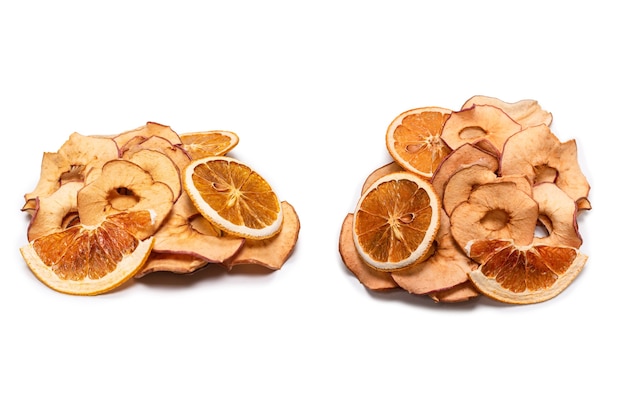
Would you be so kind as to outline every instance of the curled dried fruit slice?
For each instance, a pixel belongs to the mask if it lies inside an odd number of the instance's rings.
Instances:
[[[576,141],[572,139],[562,143],[551,131],[546,125],[541,125],[525,129],[512,136],[505,144],[501,159],[501,175],[517,174],[526,176],[533,184],[545,182],[553,182],[574,200],[583,202],[581,209],[587,207],[590,187],[582,171],[578,162]]]
[[[390,273],[377,270],[366,264],[358,253],[354,244],[353,229],[354,215],[350,212],[344,219],[341,229],[339,243],[339,250],[342,260],[347,268],[352,272],[362,285],[371,290],[376,291],[384,291],[398,288],[397,284],[392,278]]]
[[[480,295],[471,281],[469,279],[464,282],[447,289],[439,290],[428,294],[428,296],[436,302],[449,303],[455,303],[464,302],[475,298]]]
[[[167,140],[172,144],[181,144],[180,138],[177,133],[168,126],[153,122],[147,122],[145,125],[110,137],[118,144],[119,148],[125,147],[129,141],[133,140],[134,138],[141,137],[145,139],[152,137],[159,137]]]
[[[436,107],[427,107],[414,109],[404,112],[395,118],[388,128],[386,136],[386,145],[389,152],[396,162],[405,169],[423,176],[430,178],[440,163],[451,151],[450,147],[441,139],[441,132],[452,111],[447,109]]]
[[[399,172],[382,176],[359,199],[354,215],[353,233],[356,249],[365,262],[373,268],[384,271],[396,270],[407,267],[422,260],[427,256],[439,228],[440,216],[440,205],[439,200],[431,184],[422,177],[410,172]]]
[[[182,134],[180,137],[182,143],[181,147],[190,155],[192,159],[198,159],[210,156],[217,156],[224,155],[238,144],[239,138],[234,132],[214,130],[216,131],[195,132]]]
[[[492,144],[501,152],[508,137],[521,130],[521,126],[503,111],[496,107],[488,105],[476,105],[470,108],[452,113],[445,124],[442,131],[441,136],[453,150],[465,143],[476,143],[480,141],[485,140]]]
[[[383,176],[387,174],[404,171],[404,168],[398,164],[394,161],[376,169],[368,175],[362,186],[361,191],[361,195],[376,181]]]
[[[88,227],[82,224],[71,227],[62,231],[39,237],[20,249],[22,256],[31,270],[39,280],[54,290],[64,293],[79,295],[94,295],[107,292],[119,286],[134,276],[141,268],[150,253],[154,240],[152,236],[140,241],[138,236],[145,235],[145,231],[152,229],[153,219],[147,211],[119,213],[108,217],[95,227]]]
[[[295,248],[299,233],[300,227],[300,222],[297,214],[292,205],[285,201],[281,202],[283,210],[283,224],[279,233],[269,238],[260,240],[247,240],[241,249],[233,258],[227,260],[226,265],[230,268],[236,265],[249,264],[256,264],[272,270],[279,270],[291,255]]]
[[[71,182],[63,185],[49,196],[38,197],[36,206],[27,231],[28,240],[31,241],[42,236],[62,231],[78,222],[77,193],[83,186],[83,182]]]
[[[579,248],[582,244],[582,239],[578,231],[577,217],[578,209],[576,203],[564,192],[553,183],[543,183],[536,185],[533,189],[533,199],[538,203],[539,209],[539,220],[549,234],[543,237],[536,237],[534,241],[537,244],[566,246]]]
[[[119,212],[145,210],[149,211],[154,220],[154,230],[150,234],[154,233],[169,213],[173,205],[174,197],[172,191],[166,184],[154,180],[149,172],[132,162],[120,159],[110,161],[103,166],[100,175],[79,191],[77,199],[79,217],[84,225],[98,225],[108,216]]]
[[[279,199],[267,181],[259,174],[243,163],[232,158],[224,156],[215,156],[192,161],[185,170],[183,180],[184,188],[200,213],[224,231],[237,236],[253,239],[261,239],[268,238],[278,233],[283,221],[283,212]]]
[[[150,149],[142,149],[122,157],[136,164],[148,172],[155,181],[164,183],[172,190],[174,202],[181,195],[182,189],[182,183],[180,177],[180,172],[178,168],[168,156],[158,151]]]
[[[452,235],[461,248],[465,248],[468,242],[477,239],[511,239],[519,245],[529,245],[533,240],[539,212],[537,203],[527,193],[518,189],[515,183],[507,182],[485,184],[477,187],[470,195],[467,201],[460,204],[455,208],[450,217]]]
[[[469,274],[470,278],[480,292],[498,301],[514,304],[527,304],[543,302],[556,296],[572,283],[585,265],[587,257],[576,248],[564,246],[534,245],[530,246],[518,246],[510,240],[479,240],[468,243],[467,251],[468,255],[480,263],[480,267]]]
[[[552,119],[552,114],[542,109],[537,100],[526,99],[511,103],[495,98],[481,95],[476,95],[469,99],[461,108],[466,109],[476,105],[490,105],[501,109],[515,121],[520,124],[523,128],[543,124],[550,126]]]

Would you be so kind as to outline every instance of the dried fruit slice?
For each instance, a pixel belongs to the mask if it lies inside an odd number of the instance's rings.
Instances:
[[[389,126],[386,135],[386,145],[389,152],[396,162],[405,169],[423,176],[430,178],[440,163],[451,151],[450,147],[441,139],[442,128],[452,112],[451,110],[437,107],[428,107],[409,110],[398,115]]]
[[[177,133],[168,126],[153,122],[147,122],[145,125],[128,131],[123,132],[117,135],[111,136],[112,139],[117,143],[119,148],[126,146],[129,141],[137,137],[148,138],[155,136],[168,140],[172,144],[181,144],[180,138]]]
[[[533,241],[538,218],[538,205],[527,193],[518,189],[515,183],[507,182],[485,184],[477,187],[470,195],[467,201],[460,204],[455,208],[450,217],[452,235],[461,248],[465,248],[469,241],[479,239],[511,239],[519,245],[529,245]]]
[[[365,262],[373,268],[383,271],[390,271],[405,268],[424,259],[428,255],[439,228],[440,218],[440,202],[431,184],[422,177],[410,172],[399,172],[382,176],[359,199],[354,215],[353,233],[356,249]]]
[[[172,273],[181,275],[194,273],[210,264],[206,259],[189,254],[163,253],[156,251],[153,248],[147,260],[139,271],[135,274],[134,279],[141,278],[151,273],[162,272]]]
[[[417,294],[426,294],[453,287],[468,280],[467,274],[476,267],[476,263],[469,259],[462,248],[457,245],[450,232],[450,222],[446,213],[442,209],[439,230],[435,240],[433,254],[425,260],[410,267],[399,271],[391,272],[393,280],[401,287],[410,293]]]
[[[384,175],[397,172],[404,171],[404,168],[398,164],[394,161],[380,167],[376,169],[368,175],[362,186],[361,191],[361,195],[376,181]]]
[[[272,270],[279,270],[291,255],[295,248],[299,233],[300,227],[300,222],[297,214],[292,205],[285,201],[281,202],[284,216],[283,224],[279,233],[269,238],[261,240],[246,240],[242,248],[231,259],[227,260],[226,265],[230,268],[236,265],[249,264],[256,264]]]
[[[549,245],[556,245],[580,248],[582,244],[582,239],[578,231],[577,217],[578,209],[577,205],[569,196],[553,183],[542,183],[537,185],[533,189],[533,199],[538,203],[539,209],[539,220],[545,228],[547,232],[547,236],[536,237],[534,242],[538,244]]]
[[[354,215],[350,212],[344,219],[340,232],[339,247],[339,253],[346,267],[350,270],[363,286],[374,291],[385,291],[398,288],[398,286],[391,276],[391,273],[377,270],[366,264],[358,253],[354,244],[353,227]]]
[[[181,134],[180,137],[182,143],[181,147],[190,155],[192,159],[198,159],[210,156],[217,156],[224,155],[238,144],[239,138],[234,132],[214,130],[216,131],[197,132]]]
[[[428,296],[436,302],[441,303],[455,303],[464,302],[480,296],[480,294],[476,289],[472,282],[469,279],[464,282],[450,288],[436,291],[428,294]]]
[[[501,151],[507,139],[515,133],[521,131],[521,126],[516,122],[501,109],[490,105],[476,105],[470,108],[452,113],[446,122],[440,135],[453,150],[465,143],[476,143],[483,140],[488,141]]]
[[[515,121],[520,124],[523,128],[543,124],[550,126],[552,119],[552,114],[542,109],[537,100],[526,99],[511,103],[495,98],[481,95],[476,95],[466,101],[461,109],[467,109],[475,105],[490,105],[501,109]]]
[[[142,149],[124,156],[123,157],[136,164],[148,172],[155,181],[164,183],[172,190],[174,202],[178,199],[182,191],[182,185],[179,168],[175,164],[169,157],[162,152],[150,149]]]
[[[527,304],[543,302],[556,296],[572,283],[584,266],[588,257],[575,248],[564,246],[535,245],[529,246],[519,246],[510,240],[479,240],[468,243],[467,252],[470,257],[480,263],[480,268],[470,273],[470,278],[479,291],[487,296],[499,301],[512,304]]]
[[[62,185],[53,193],[49,196],[38,197],[36,206],[27,231],[28,242],[43,236],[62,231],[78,222],[77,193],[84,186],[82,182],[71,182]]]
[[[220,228],[229,233],[237,236],[254,239],[261,239],[268,238],[278,233],[283,221],[283,213],[280,201],[270,185],[262,176],[240,161],[224,156],[214,156],[192,161],[184,172],[183,182],[184,188],[200,213]]]
[[[588,207],[588,197],[590,186],[579,165],[577,155],[577,145],[574,139],[562,143],[551,131],[546,125],[540,125],[525,129],[510,137],[504,147],[501,160],[501,175],[521,174],[527,177],[533,185],[544,182],[553,182],[571,197],[576,202],[583,202],[578,208],[583,209]]]
[[[144,236],[153,226],[152,216],[146,211],[119,213],[108,217],[101,223],[93,228],[81,224],[53,234],[43,236],[32,241],[20,249],[22,255],[28,266],[38,279],[51,288],[59,292],[78,295],[94,295],[107,292],[119,286],[134,276],[141,268],[150,253],[155,238],[151,236],[142,240],[138,236]]]

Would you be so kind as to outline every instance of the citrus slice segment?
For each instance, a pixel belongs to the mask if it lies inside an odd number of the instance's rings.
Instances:
[[[556,296],[572,283],[584,266],[588,257],[577,249],[573,247],[536,244],[527,246],[516,246],[512,240],[495,240],[471,240],[466,249],[469,256],[480,263],[480,267],[469,274],[471,280],[480,292],[491,298],[505,303],[516,304],[529,304],[543,302]]]
[[[283,221],[283,211],[280,201],[270,185],[261,175],[245,164],[233,158],[224,156],[211,156],[197,160],[193,160],[185,170],[183,180],[184,187],[195,206],[202,215],[221,229],[233,235],[254,239],[262,239],[271,237],[279,232]]]
[[[408,267],[428,256],[432,244],[440,226],[440,202],[431,184],[423,178],[407,171],[386,174],[372,184],[359,199],[354,215],[353,233],[355,246],[359,254],[367,264],[376,269],[384,271],[393,271]]]
[[[182,143],[181,147],[190,155],[192,159],[198,159],[210,156],[217,156],[224,155],[238,144],[239,138],[235,133],[227,131],[207,131],[203,132],[199,132],[185,133],[180,136]]]
[[[119,286],[131,278],[138,272],[149,256],[154,240],[152,236],[142,240],[137,238],[138,233],[148,228],[153,222],[149,211],[124,212],[109,216],[102,223],[95,227],[87,226],[81,224],[35,239],[19,249],[28,266],[38,279],[49,287],[62,293],[78,295],[95,295],[107,292]]]
[[[430,178],[440,163],[451,151],[450,147],[442,140],[441,133],[444,125],[453,111],[437,107],[426,107],[409,110],[398,115],[388,127],[386,137],[386,144],[388,151],[395,161],[405,169],[423,176]]]

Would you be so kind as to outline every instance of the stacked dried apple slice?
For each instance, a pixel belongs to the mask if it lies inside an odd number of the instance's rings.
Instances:
[[[286,201],[279,201],[273,189],[249,166],[225,155],[240,142],[236,134],[225,131],[196,132],[179,135],[167,126],[150,122],[143,126],[115,135],[96,135],[86,136],[75,133],[55,152],[44,152],[39,180],[33,191],[25,194],[25,203],[22,210],[31,216],[27,234],[29,243],[21,248],[22,255],[33,272],[45,285],[64,293],[86,295],[105,293],[133,278],[141,277],[153,272],[192,273],[211,264],[218,264],[230,269],[237,264],[257,264],[272,270],[279,270],[293,252],[301,226],[295,209]],[[186,175],[199,167],[205,168],[208,159],[219,161],[221,179],[212,181],[201,192],[194,181],[183,181]],[[228,183],[235,173],[242,171],[257,182]],[[217,198],[226,205],[211,213],[206,212],[204,198],[212,202]],[[253,210],[270,200],[274,202],[275,212]],[[225,229],[218,221],[229,217],[236,228]],[[272,224],[271,234],[258,225],[269,218]],[[240,230],[253,231],[246,236]],[[257,203],[262,194],[265,200]]]
[[[401,230],[387,227],[399,222],[408,214],[394,209],[398,219],[387,219],[374,222],[367,234],[354,234],[355,216],[350,212],[344,220],[339,241],[339,250],[346,267],[370,290],[403,289],[413,294],[426,295],[436,302],[460,302],[484,295],[505,303],[518,304],[538,303],[553,298],[564,290],[581,271],[587,259],[579,250],[582,244],[578,223],[580,213],[592,208],[588,197],[590,186],[579,165],[575,140],[561,142],[551,130],[552,114],[546,111],[533,99],[510,103],[488,96],[473,96],[457,111],[436,107],[424,107],[403,112],[388,126],[386,145],[394,161],[373,171],[366,179],[362,194],[374,182],[395,172],[409,171],[423,177],[430,183],[440,203],[439,227],[428,256],[410,265],[383,271],[356,251],[360,240],[372,240],[367,244],[375,247],[390,241],[385,234],[397,234],[397,242],[403,242]],[[399,196],[387,195],[384,203],[394,208],[405,199]]]

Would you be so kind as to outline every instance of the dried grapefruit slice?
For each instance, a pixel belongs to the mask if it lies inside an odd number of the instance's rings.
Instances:
[[[392,271],[408,267],[428,256],[440,224],[440,202],[431,184],[422,177],[407,171],[386,174],[372,184],[359,199],[354,215],[353,233],[355,246],[359,254],[368,265],[380,271]]]
[[[466,248],[468,256],[480,263],[480,267],[469,274],[470,278],[479,291],[487,296],[499,301],[512,304],[529,304],[543,302],[556,296],[569,286],[583,268],[588,257],[577,249],[573,247],[536,244],[527,246],[518,246],[511,240],[478,240],[469,242]]]
[[[271,237],[279,232],[283,221],[283,211],[280,201],[270,185],[262,176],[245,164],[233,158],[224,156],[211,156],[196,160],[193,160],[185,170],[183,180],[184,188],[198,210],[202,215],[221,229],[236,236],[254,239],[262,239]]]
[[[67,229],[37,238],[19,249],[28,266],[38,279],[51,288],[62,293],[78,295],[95,295],[107,292],[119,286],[131,278],[138,272],[149,256],[154,240],[152,236],[140,240],[152,226],[153,220],[149,211],[117,213],[108,217],[100,224],[94,227],[80,224]]]
[[[238,144],[239,140],[238,136],[234,132],[224,131],[206,131],[204,132],[195,132],[182,134],[180,137],[182,142],[181,147],[190,155],[192,159],[197,159],[209,156],[215,156],[224,155]]]
[[[388,151],[395,161],[405,169],[423,176],[430,178],[440,163],[451,151],[450,147],[443,141],[440,135],[444,125],[453,111],[438,107],[426,107],[409,110],[398,115],[388,127],[386,137],[386,144]]]

